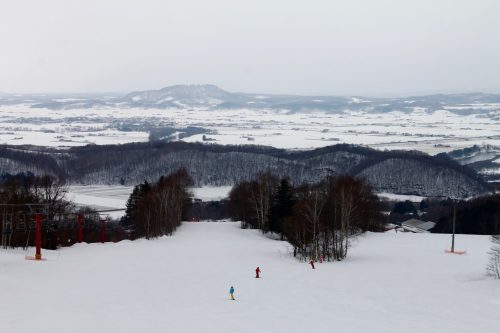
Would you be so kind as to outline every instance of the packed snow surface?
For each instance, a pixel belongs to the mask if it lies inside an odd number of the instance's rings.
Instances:
[[[348,259],[342,262],[317,264],[313,271],[307,263],[293,259],[285,242],[269,239],[256,230],[241,230],[238,223],[184,223],[173,236],[152,240],[125,241],[115,244],[82,244],[56,251],[44,251],[47,262],[26,261],[22,250],[0,250],[0,332],[121,332],[358,332],[363,333],[440,332],[497,332],[500,325],[500,281],[487,278],[485,272],[489,242],[486,236],[457,236],[457,246],[468,253],[464,255],[451,255],[443,252],[450,242],[450,235],[393,233],[363,235],[354,245]],[[236,301],[229,300],[229,287],[234,285]],[[256,279],[253,272],[258,265],[262,271],[262,279]]]

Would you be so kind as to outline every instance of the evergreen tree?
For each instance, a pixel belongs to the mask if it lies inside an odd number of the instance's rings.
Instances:
[[[269,219],[269,223],[268,230],[283,235],[283,223],[284,219],[292,215],[293,211],[293,207],[295,202],[294,195],[294,190],[286,179],[281,179],[278,189],[272,199],[273,201]]]
[[[424,210],[428,208],[429,206],[429,202],[427,201],[428,200],[422,199],[419,206],[420,210]]]
[[[411,201],[407,200],[403,202],[397,202],[394,206],[393,210],[392,211],[393,213],[404,214],[412,214],[416,215],[417,213],[415,207]]]
[[[139,193],[139,185],[135,185],[134,188],[127,201],[126,206],[125,214],[121,217],[120,222],[123,226],[127,226],[131,224],[132,216],[134,215],[134,211],[136,210]]]
[[[134,186],[133,190],[127,201],[125,215],[121,218],[120,223],[125,226],[130,226],[137,217],[139,212],[137,205],[140,200],[145,197],[151,188],[150,184],[145,180],[144,183]]]

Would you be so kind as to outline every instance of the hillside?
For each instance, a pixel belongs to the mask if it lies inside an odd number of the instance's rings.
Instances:
[[[228,146],[193,144],[181,142],[156,142],[119,145],[112,145],[76,147],[64,151],[37,147],[14,147],[4,146],[0,148],[0,173],[32,172],[36,174],[49,173],[65,178],[70,184],[119,184],[134,185],[146,180],[153,181],[182,167],[186,167],[197,186],[207,185],[224,186],[231,185],[239,181],[250,180],[259,172],[269,171],[281,177],[289,177],[293,184],[318,181],[329,175],[347,174],[365,178],[380,192],[385,192],[426,196],[465,197],[481,194],[489,190],[488,186],[476,172],[469,168],[462,166],[445,155],[431,156],[419,152],[409,151],[380,151],[359,146],[341,144],[312,150],[296,151],[257,146]]]
[[[457,236],[457,247],[468,251],[462,256],[444,254],[444,249],[449,245],[450,235],[388,233],[382,234],[367,234],[354,243],[348,260],[341,262],[317,264],[314,272],[307,264],[290,258],[285,242],[270,240],[255,230],[240,230],[237,223],[185,223],[173,236],[151,241],[141,240],[132,242],[80,245],[55,251],[44,251],[46,262],[24,261],[24,252],[17,250],[4,250],[0,258],[2,294],[0,305],[0,331],[10,333],[67,331],[70,327],[72,332],[200,332],[205,330],[220,332],[322,332],[337,331],[354,333],[493,332],[500,324],[498,313],[500,294],[497,281],[485,278],[485,269],[489,242],[486,236]],[[229,301],[228,289],[231,285],[235,287],[236,301]],[[254,279],[254,270],[259,265],[262,271],[262,279]]]

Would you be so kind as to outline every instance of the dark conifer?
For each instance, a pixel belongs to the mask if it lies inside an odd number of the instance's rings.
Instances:
[[[269,220],[268,230],[282,235],[283,231],[283,223],[284,219],[292,215],[293,210],[293,206],[295,202],[293,193],[293,189],[289,183],[286,179],[281,179],[278,189],[273,197],[271,210]]]

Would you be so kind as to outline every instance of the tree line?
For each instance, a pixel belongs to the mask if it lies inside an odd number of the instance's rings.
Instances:
[[[186,214],[191,202],[191,194],[188,190],[192,184],[192,180],[184,167],[166,176],[162,176],[156,183],[145,182],[135,186],[127,202],[126,211],[124,216],[121,221],[121,224],[132,231],[134,238],[144,237],[148,239],[171,234],[178,228]]]
[[[258,175],[254,180],[237,183],[229,193],[229,205],[234,219],[242,221],[242,227],[259,229],[266,233],[276,233],[280,238],[288,241],[293,246],[293,255],[302,259],[310,259],[317,260],[321,257],[328,261],[342,260],[346,257],[352,238],[365,231],[382,231],[385,219],[380,212],[380,203],[372,188],[363,180],[349,176],[329,177],[318,183],[300,185],[295,187],[286,179],[280,179],[269,172],[265,172]]]
[[[31,173],[21,173],[14,175],[6,174],[0,175],[0,224],[1,246],[8,247],[26,247],[35,245],[35,225],[34,220],[35,214],[42,214],[42,248],[55,249],[62,246],[68,246],[77,242],[78,223],[78,216],[83,215],[83,242],[91,243],[101,241],[102,223],[101,218],[98,213],[87,207],[77,207],[66,198],[67,189],[63,180],[50,175],[37,176]],[[125,216],[121,219],[120,224],[107,221],[105,229],[105,241],[117,241],[142,237],[149,238],[172,234],[185,218],[191,205],[191,195],[188,188],[192,185],[192,180],[185,169],[180,169],[168,175],[160,177],[156,183],[145,182],[136,186],[128,199]]]
[[[66,212],[71,208],[71,204],[65,198],[66,189],[63,182],[54,176],[50,175],[37,176],[31,173],[20,173],[14,175],[6,174],[0,175],[0,204],[19,204],[30,203],[47,205],[47,209],[49,214],[53,215]]]
[[[20,173],[14,175],[6,174],[0,175],[0,234],[2,247],[26,247],[35,245],[35,214],[42,214],[42,248],[55,249],[62,246],[68,246],[77,242],[78,224],[77,219],[80,213],[83,217],[83,242],[101,242],[101,223],[99,215],[90,208],[77,207],[65,197],[67,190],[63,181],[51,175],[36,176],[30,173]],[[107,241],[117,241],[125,238],[124,232],[115,224],[108,223],[105,234]]]
[[[456,233],[467,234],[490,235],[498,235],[500,232],[500,194],[493,194],[479,197],[468,200],[459,200],[432,198],[423,199],[419,204],[415,204],[407,200],[403,202],[398,202],[394,204],[388,220],[393,223],[399,224],[411,218],[415,218],[427,221],[432,221],[437,224],[431,231],[437,233],[452,233],[453,221],[455,216],[455,227]]]

